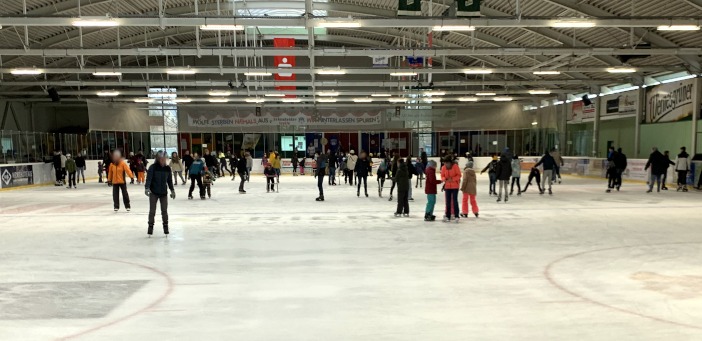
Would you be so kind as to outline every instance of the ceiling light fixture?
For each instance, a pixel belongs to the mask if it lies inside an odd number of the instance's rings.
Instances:
[[[245,72],[244,75],[247,76],[270,76],[273,74],[269,72]]]
[[[546,95],[551,94],[551,90],[529,90],[529,94],[534,95]]]
[[[265,99],[261,98],[247,98],[246,97],[245,102],[250,103],[261,103],[265,102]]]
[[[326,28],[358,28],[362,25],[358,22],[320,22],[317,26],[317,27]]]
[[[468,74],[492,74],[493,72],[492,70],[486,69],[467,69],[463,70],[463,73]]]
[[[320,96],[332,97],[340,95],[339,94],[339,92],[318,92],[317,95]]]
[[[172,102],[177,103],[188,103],[192,102],[192,99],[188,98],[175,98],[177,99],[173,99]]]
[[[493,100],[499,102],[504,102],[511,101],[514,99],[511,97],[494,97]]]
[[[606,71],[610,73],[635,73],[637,69],[633,68],[608,68]]]
[[[497,94],[493,92],[479,92],[475,94],[478,96],[494,96]]]
[[[321,75],[342,75],[346,74],[346,71],[341,69],[328,69],[324,70],[318,70],[317,73]]]
[[[38,75],[43,73],[43,71],[39,69],[13,69],[12,71],[11,69],[11,74],[16,75]]]
[[[229,102],[229,100],[225,98],[212,98],[214,99],[209,99],[209,102],[212,103],[225,103]]]
[[[700,30],[700,26],[696,25],[663,25],[657,27],[657,30],[662,31],[698,31]]]
[[[167,70],[167,74],[176,75],[191,75],[196,73],[197,72],[193,69],[187,68],[175,68]]]
[[[138,103],[151,103],[155,101],[154,99],[150,98],[137,98],[133,100],[135,101],[133,102]]]
[[[72,21],[72,25],[78,27],[113,27],[121,25],[119,22],[109,18],[103,17],[99,17],[97,18],[82,18]]]
[[[460,101],[463,102],[475,102],[479,101],[479,99],[474,97],[462,97],[457,99]]]
[[[222,24],[220,25],[201,25],[200,28],[201,30],[210,31],[220,30],[239,31],[244,30],[244,27],[241,25],[230,25]]]
[[[94,72],[93,75],[96,76],[122,76],[122,73],[120,72]]]
[[[475,31],[476,28],[474,26],[460,25],[447,25],[443,26],[433,26],[432,30],[435,31]]]
[[[536,75],[560,75],[561,73],[560,71],[550,70],[544,70],[540,71],[534,71],[533,74]]]
[[[104,97],[112,97],[117,96],[121,93],[120,92],[112,90],[103,90],[105,91],[101,91],[97,92],[97,96]]]
[[[371,97],[391,97],[391,94],[385,93],[375,93],[371,94]]]
[[[284,97],[287,95],[280,93],[267,93],[263,95],[266,97]]]
[[[353,102],[360,103],[368,103],[373,102],[373,99],[371,98],[355,98],[354,97]]]
[[[281,101],[284,103],[298,103],[302,102],[302,99],[298,98],[283,98]]]
[[[592,21],[572,20],[574,21],[557,21],[552,23],[550,27],[559,28],[591,28],[596,26],[596,23]]]
[[[320,98],[315,100],[318,102],[321,103],[333,103],[337,102],[337,99],[331,98]]]
[[[387,100],[390,102],[396,103],[401,102],[405,102],[408,100],[405,98],[388,98]]]
[[[432,91],[430,92],[425,92],[424,95],[427,96],[431,97],[432,96],[443,96],[447,93],[440,91],[435,91],[437,92]]]
[[[231,94],[231,92],[227,91],[210,91],[208,94],[211,96],[217,96],[221,97],[230,96]]]
[[[390,76],[402,77],[403,76],[415,76],[418,74],[415,72],[393,72],[389,74],[391,75]]]

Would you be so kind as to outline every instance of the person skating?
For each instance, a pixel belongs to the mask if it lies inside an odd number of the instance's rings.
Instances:
[[[236,167],[236,171],[239,175],[241,180],[239,187],[239,194],[246,194],[244,187],[245,182],[249,180],[249,169],[248,167],[249,161],[248,159],[250,156],[248,152],[244,153],[242,151],[242,156],[237,161]]]
[[[103,171],[104,173],[103,165],[102,161],[99,161],[98,164],[98,169],[97,169],[99,177],[99,183],[103,183]]]
[[[276,174],[276,182],[279,183],[281,172],[281,167],[282,167],[280,155],[276,152],[272,155],[275,157],[271,159],[271,165],[273,169]]]
[[[355,155],[355,151],[354,150],[350,150],[347,159],[347,165],[349,180],[349,185],[353,186],[354,184],[354,171],[358,160],[358,156]]]
[[[628,166],[628,160],[626,156],[623,152],[622,148],[618,148],[612,159],[613,159],[616,171],[615,174],[615,188],[620,191],[622,184],[622,177],[625,171]]]
[[[401,158],[399,161],[397,173],[395,175],[395,180],[397,184],[397,208],[395,213],[395,217],[401,217],[399,216],[409,217],[409,189],[411,186],[411,181],[409,177],[408,165]]]
[[[297,170],[299,163],[299,161],[296,148],[294,149],[291,161],[292,166],[292,170],[293,176],[297,176],[298,175]]]
[[[541,193],[543,192],[541,185],[541,173],[539,169],[533,166],[528,177],[528,181],[527,184],[522,191],[522,193],[525,193],[534,180],[536,181],[538,191]]]
[[[608,159],[606,174],[606,176],[608,180],[608,184],[606,192],[609,193],[616,187],[617,168],[613,159],[616,155],[616,152],[610,153],[611,156]]]
[[[186,150],[182,158],[183,166],[185,167],[184,170],[186,177],[189,173],[189,171],[190,167],[194,161],[194,158],[190,155],[190,151]]]
[[[76,176],[78,183],[79,181],[80,183],[81,177],[83,182],[85,185],[85,180],[86,162],[85,158],[82,153],[78,153],[76,158],[75,159],[76,166],[77,168],[77,172]]]
[[[302,160],[301,158],[299,166],[300,168],[300,176],[304,176],[305,174],[306,160],[307,160],[306,156],[303,155]]]
[[[548,150],[546,150],[540,161],[533,167],[543,166],[542,180],[543,186],[541,190],[540,194],[544,194],[547,184],[548,188],[549,195],[552,195],[552,183],[553,173],[556,166],[556,162],[554,158],[550,154]]]
[[[153,233],[153,229],[155,221],[155,215],[157,202],[160,206],[164,235],[169,236],[168,201],[168,194],[170,190],[170,198],[175,199],[176,195],[174,189],[173,177],[175,173],[172,168],[166,164],[167,161],[165,155],[159,153],[154,164],[149,167],[147,173],[145,181],[145,193],[149,200],[149,209],[147,234],[150,238]]]
[[[382,192],[386,178],[388,175],[388,161],[385,159],[381,159],[376,173],[377,177],[378,189],[378,194],[381,199],[382,197]]]
[[[236,154],[237,153],[229,153],[228,158],[229,156],[229,161],[228,159],[230,170],[231,168],[232,177],[231,181],[235,181],[236,180],[237,170],[238,158]]]
[[[121,190],[122,198],[126,209],[129,213],[131,209],[130,201],[128,193],[125,175],[132,179],[135,177],[127,164],[122,158],[121,152],[118,149],[113,152],[112,164],[111,162],[107,178],[109,186],[112,186],[113,192],[113,197],[114,211],[116,212],[120,209],[119,198],[120,192]]]
[[[436,169],[437,165],[435,161],[431,161],[427,161],[427,165],[425,168],[425,175],[426,183],[424,187],[427,198],[427,204],[426,204],[424,220],[427,221],[435,221],[436,217],[434,214],[437,192],[437,186],[442,182],[436,178]]]
[[[177,152],[172,152],[170,160],[169,167],[173,173],[173,179],[174,185],[177,185],[178,175],[180,178],[183,186],[187,183],[183,175],[183,163],[179,156]]]
[[[190,191],[189,189],[188,199],[193,199],[192,195],[196,182],[199,189],[200,198],[204,200],[205,198],[205,190],[202,181],[202,175],[206,166],[205,161],[196,153],[193,154],[194,160],[189,169],[189,177],[191,182]]]
[[[509,181],[512,174],[512,170],[511,161],[506,154],[502,154],[495,169],[496,177],[499,184],[499,189],[497,201],[498,202],[502,201],[503,195],[504,195],[505,204],[508,200],[509,195],[508,193]]]
[[[357,177],[357,196],[360,197],[361,182],[363,182],[365,196],[368,197],[367,184],[367,178],[369,174],[372,170],[371,166],[370,161],[365,151],[361,151],[360,156],[356,163],[354,171]]]
[[[670,167],[666,167],[666,170],[664,173],[661,181],[662,185],[661,189],[664,190],[668,190],[667,185],[666,187],[668,171],[667,170]],[[663,154],[668,166],[674,166],[677,164],[671,160],[670,157],[670,152],[666,150]]]
[[[136,164],[137,178],[137,183],[142,185],[145,181],[145,177],[146,165],[142,160],[137,158]]]
[[[327,163],[329,151],[326,153],[323,152],[318,155],[316,162],[316,175],[318,183],[319,196],[314,200],[319,201],[325,201],[324,196],[323,185],[325,173],[327,169]]]
[[[211,198],[211,188],[213,185],[216,178],[215,174],[211,170],[206,167],[205,167],[202,178],[203,185],[208,198]]]
[[[66,157],[67,157],[66,166],[66,170],[68,174],[68,184],[67,188],[70,189],[71,187],[75,189],[76,187],[76,177],[77,169],[78,169],[76,161],[71,157],[71,154],[67,154]]]
[[[329,153],[328,159],[327,161],[328,167],[327,165],[328,171],[327,170],[328,177],[328,185],[332,186],[336,186],[336,174],[338,161],[337,154],[335,153]]]
[[[218,155],[219,161],[220,162],[219,167],[219,172],[221,177],[224,177],[225,173],[224,174],[225,169],[229,174],[231,176],[232,176],[232,172],[228,167],[228,162],[227,158],[224,153],[221,150]]]
[[[212,153],[207,149],[205,149],[203,153],[204,162],[206,167],[211,170],[217,173],[216,168],[218,161],[215,156],[213,151]],[[203,166],[203,170],[204,172],[204,168]]]
[[[408,193],[409,201],[414,201],[413,196],[412,185],[413,181],[413,177],[417,175],[417,171],[413,164],[412,163],[412,157],[411,155],[406,158],[405,163],[408,169],[409,185],[409,189]]]
[[[246,181],[249,182],[250,182],[250,177],[253,165],[253,159],[250,153],[248,152],[245,153],[246,165],[246,170],[247,168],[246,175]]]
[[[459,215],[458,194],[462,173],[460,169],[449,156],[444,159],[444,165],[441,170],[442,183],[444,183],[444,187],[446,206],[444,220],[446,222],[450,221],[453,214],[456,223],[459,221]]]
[[[514,155],[511,160],[512,174],[511,173],[512,178],[511,182],[510,195],[514,195],[514,187],[516,182],[518,191],[517,194],[518,196],[522,194],[520,182],[521,174],[521,161],[518,155]]]
[[[271,191],[275,192],[275,187],[276,177],[277,177],[275,169],[273,168],[271,164],[270,164],[265,167],[264,171],[264,175],[266,178],[266,186],[267,192],[271,192]]]
[[[496,188],[497,177],[496,172],[496,167],[498,163],[498,159],[497,156],[493,156],[491,162],[482,170],[480,174],[484,174],[487,170],[489,177],[489,195],[497,195]]]
[[[479,208],[477,204],[477,177],[473,168],[474,162],[469,159],[466,164],[466,166],[463,171],[463,178],[461,186],[461,192],[463,192],[462,198],[461,217],[467,218],[470,211],[469,208],[471,209],[476,218],[479,217]]]
[[[138,174],[137,167],[137,163],[138,161],[134,152],[130,152],[127,158],[127,160],[129,167],[133,174]],[[130,184],[134,184],[134,179],[132,179],[130,183]]]
[[[553,148],[550,153],[553,158],[554,158],[555,162],[555,166],[553,170],[553,172],[552,181],[555,182],[557,180],[559,184],[562,182],[560,171],[560,167],[564,166],[564,161],[561,155],[559,150],[555,148]]]
[[[651,176],[649,182],[649,188],[646,193],[651,193],[653,190],[654,182],[657,183],[657,192],[660,192],[661,188],[661,180],[662,176],[667,170],[668,166],[667,162],[665,158],[656,147],[652,147],[652,151],[646,164],[644,170],[646,171],[651,167]]]
[[[681,151],[677,156],[675,163],[675,169],[677,173],[677,191],[688,192],[687,183],[687,175],[690,170],[690,166],[689,155],[686,151],[686,147],[681,147]]]
[[[395,177],[398,168],[399,162],[401,159],[398,153],[395,153],[390,166],[389,168],[390,174],[389,172],[390,179],[392,182],[390,192],[389,201],[393,201],[393,192],[397,184]]]
[[[61,164],[62,178],[62,184],[65,184],[66,182],[67,175],[66,168],[66,164],[67,158],[63,151],[60,151]]]
[[[416,180],[415,188],[420,187],[418,188],[422,188],[424,179],[426,165],[427,165],[421,157],[418,157],[415,164],[415,174],[417,175]]]
[[[103,161],[103,165],[105,172],[105,178],[109,177],[109,171],[110,165],[112,161],[112,156],[109,150],[105,150],[104,153],[102,163]]]
[[[52,166],[55,172],[55,186],[62,186],[64,182],[63,181],[63,170],[61,166],[62,162],[60,153],[57,149],[54,153],[52,160]]]

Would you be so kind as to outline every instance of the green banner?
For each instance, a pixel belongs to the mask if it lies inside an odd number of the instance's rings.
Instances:
[[[472,17],[477,16],[481,16],[480,10],[481,4],[481,0],[457,0],[457,11],[456,16],[470,16]]]
[[[399,0],[398,7],[398,15],[417,16],[421,15],[421,0]]]

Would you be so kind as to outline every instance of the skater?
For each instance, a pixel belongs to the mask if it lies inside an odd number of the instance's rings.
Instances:
[[[340,152],[339,155],[338,159],[339,165],[340,177],[343,176],[344,180],[344,184],[348,184],[348,178],[349,172],[347,164],[347,158],[344,152]]]
[[[248,159],[250,156],[248,152],[244,153],[242,150],[241,156],[237,161],[236,170],[240,177],[239,194],[246,194],[244,187],[245,182],[249,180],[249,172],[250,172],[248,167],[249,161]]]
[[[122,197],[125,208],[128,213],[131,209],[129,196],[127,191],[127,187],[125,175],[134,180],[134,175],[127,164],[122,158],[121,152],[116,149],[113,153],[112,163],[110,165],[110,170],[108,171],[107,182],[109,186],[112,186],[113,192],[113,198],[114,210],[115,212],[119,211],[120,206],[119,201],[119,195],[121,190]]]
[[[613,159],[616,171],[615,174],[615,186],[618,192],[620,191],[622,184],[622,176],[628,165],[628,161],[626,156],[623,152],[622,148],[618,148],[616,152],[613,157]]]
[[[556,182],[557,179],[559,185],[562,181],[560,172],[560,168],[564,165],[564,161],[559,151],[555,148],[553,148],[550,153],[553,158],[554,158],[555,162],[554,171],[552,179],[552,182]]]
[[[667,163],[666,171],[665,172],[661,181],[662,185],[661,189],[664,190],[668,190],[667,185],[666,187],[668,169],[670,165],[674,166],[677,164],[671,160],[670,157],[670,152],[666,150],[665,152],[664,150],[664,157]]]
[[[690,170],[690,166],[689,155],[686,151],[686,147],[681,147],[681,151],[677,156],[675,163],[675,169],[677,173],[677,191],[688,192],[687,183],[687,175]]]
[[[196,182],[199,189],[200,198],[204,200],[205,198],[205,194],[204,187],[202,183],[202,175],[204,171],[205,166],[205,160],[204,162],[196,152],[193,156],[194,160],[189,169],[189,176],[191,184],[188,196],[189,200],[194,199],[192,195]]]
[[[225,170],[229,173],[230,177],[232,175],[232,171],[228,168],[227,162],[227,158],[224,153],[221,150],[218,155],[220,164],[219,167],[220,176],[224,178],[224,172]]]
[[[103,174],[104,170],[103,168],[103,164],[100,160],[98,163],[98,167],[99,183],[103,183]]]
[[[216,172],[216,166],[218,162],[218,161],[213,154],[215,153],[213,151],[212,153],[207,149],[205,149],[203,155],[205,166],[209,169]],[[203,169],[204,171],[204,166]]]
[[[85,179],[86,161],[84,156],[80,153],[78,153],[76,159],[75,157],[76,168],[77,166],[77,171],[76,178],[77,176],[77,180],[79,183],[82,177],[83,184],[84,183],[85,185]]]
[[[539,193],[543,195],[547,185],[548,185],[548,189],[549,195],[552,195],[552,181],[554,168],[556,167],[556,162],[554,158],[550,154],[547,149],[541,159],[534,167],[538,167],[542,165],[543,167],[542,179],[543,187]]]
[[[455,223],[459,221],[458,191],[460,187],[461,175],[462,177],[461,171],[458,166],[455,165],[453,160],[449,157],[444,158],[444,165],[441,170],[441,175],[444,186],[446,206],[444,220],[446,222],[451,221],[452,214],[455,219]]]
[[[436,179],[436,162],[432,160],[433,161],[428,161],[426,168],[425,166],[426,184],[424,188],[427,196],[427,202],[425,212],[424,221],[435,221],[436,217],[434,214],[434,210],[436,202],[437,187],[442,182]]]
[[[477,219],[479,215],[479,210],[476,199],[477,195],[477,177],[475,172],[473,169],[474,163],[472,160],[468,160],[466,166],[463,171],[463,180],[461,186],[461,192],[463,192],[462,198],[461,217],[467,218],[470,211],[469,208],[469,203],[473,213]]]
[[[143,184],[145,180],[145,177],[146,165],[141,159],[137,158],[136,164],[137,178],[137,183],[139,184]]]
[[[76,188],[76,181],[77,165],[76,160],[72,159],[71,154],[67,154],[66,157],[67,157],[66,166],[66,170],[68,174],[68,184],[67,188],[70,189],[71,187]]]
[[[412,155],[408,156],[405,163],[408,169],[408,173],[409,187],[408,193],[409,201],[414,201],[413,197],[412,186],[411,187],[412,183],[413,176],[417,176],[417,170],[413,164],[412,163]]]
[[[510,195],[514,195],[514,187],[516,182],[518,191],[517,194],[518,196],[521,195],[521,187],[520,183],[521,171],[521,161],[517,155],[514,155],[511,162],[512,172],[512,178],[510,191]]]
[[[319,153],[315,153],[313,157],[313,167],[312,165],[313,171],[313,177],[315,178],[317,177],[318,161],[320,155]]]
[[[281,166],[282,168],[280,155],[276,152],[272,155],[275,156],[271,158],[271,165],[276,175],[276,182],[279,183],[279,181],[281,173]]]
[[[135,154],[132,152],[130,152],[128,157],[127,160],[129,167],[133,174],[138,174],[137,167],[137,163],[138,161]],[[135,183],[134,182],[133,178],[130,183],[131,184]]]
[[[232,176],[232,181],[235,181],[237,173],[237,169],[238,159],[236,155],[236,153],[229,153],[228,158],[229,156],[229,166],[231,170]]]
[[[298,150],[294,149],[291,161],[292,166],[292,170],[293,176],[297,176],[298,175],[297,170],[299,162],[298,158],[297,151]]]
[[[152,237],[155,220],[156,204],[160,204],[161,213],[164,235],[169,236],[168,205],[168,200],[167,196],[170,190],[170,198],[175,199],[176,195],[174,189],[173,177],[176,173],[171,167],[166,164],[166,155],[158,153],[156,162],[148,168],[147,175],[145,181],[145,193],[149,200],[149,205],[148,226],[147,233],[149,237]],[[173,156],[170,161],[173,162]]]
[[[253,159],[250,153],[248,152],[245,153],[246,165],[246,181],[249,182],[250,182],[250,175],[252,170],[253,164]]]
[[[414,168],[415,168],[415,174],[417,175],[416,180],[415,188],[420,187],[418,188],[422,188],[424,179],[426,163],[425,164],[421,157],[418,157],[416,160]]]
[[[205,189],[208,198],[211,198],[211,188],[216,178],[214,173],[207,167],[205,167],[202,179],[202,183]]]
[[[177,185],[178,175],[180,178],[183,186],[187,183],[183,176],[183,164],[177,152],[172,152],[169,167],[173,173],[173,179],[174,185]]]
[[[322,153],[318,155],[316,162],[316,175],[318,183],[319,195],[315,200],[318,201],[324,201],[323,183],[326,170],[327,166],[328,155],[329,151],[326,153]]]
[[[62,184],[65,184],[66,182],[67,173],[66,170],[66,164],[67,158],[63,151],[59,151],[59,153],[61,160],[61,166],[62,180]]]
[[[616,157],[616,152],[612,152],[614,153],[610,153],[610,158],[608,158],[606,176],[608,180],[608,187],[606,191],[608,193],[610,193],[616,186],[617,169],[614,161],[613,158]]]
[[[62,163],[61,158],[60,152],[57,150],[58,151],[54,151],[54,155],[52,161],[52,166],[55,172],[55,186],[62,186],[63,184],[63,170],[61,166]]]
[[[365,151],[361,151],[360,157],[356,163],[354,171],[357,177],[357,197],[360,197],[361,182],[363,182],[365,196],[368,197],[367,184],[367,178],[369,174],[372,170],[372,165],[371,167],[370,161]]]
[[[409,217],[409,189],[411,186],[411,181],[409,177],[408,165],[401,158],[399,161],[397,173],[395,176],[397,185],[398,193],[397,208],[395,213],[395,217],[401,217],[399,216]]]
[[[660,184],[662,176],[667,170],[668,166],[664,157],[657,148],[653,146],[652,151],[646,164],[644,169],[645,171],[651,168],[651,176],[649,182],[649,188],[646,193],[651,193],[653,190],[654,182],[658,183],[657,184],[657,192],[660,192],[661,188]]]
[[[378,186],[378,194],[382,199],[382,192],[386,178],[388,175],[388,163],[386,159],[381,159],[377,172],[376,171]]]
[[[522,191],[522,193],[525,193],[530,185],[531,185],[533,180],[537,181],[536,182],[538,191],[541,193],[542,191],[540,180],[541,178],[541,173],[539,169],[533,166],[528,177],[528,182],[527,184]]]
[[[300,175],[303,176],[305,175],[306,160],[307,160],[306,156],[303,155],[302,159],[301,160],[299,165],[300,169]]]
[[[480,174],[482,174],[487,171],[488,171],[489,179],[490,183],[489,188],[489,195],[497,195],[496,188],[497,177],[496,174],[496,168],[498,161],[498,159],[496,155],[494,155],[491,162],[482,170]]]
[[[275,188],[276,172],[274,168],[269,164],[264,170],[264,174],[266,178],[266,185],[267,193],[272,191],[275,192]]]
[[[106,179],[106,181],[108,176],[109,178],[109,170],[111,163],[112,159],[112,155],[110,154],[109,150],[105,150],[104,152],[103,159],[102,161],[105,173]]]
[[[498,195],[497,202],[501,202],[504,194],[504,199],[505,203],[508,202],[508,196],[509,198],[508,190],[509,182],[512,172],[511,161],[506,154],[502,154],[497,165],[495,169],[497,181],[499,182],[499,190]]]
[[[395,153],[391,163],[389,167],[390,174],[390,179],[392,182],[390,192],[389,201],[393,201],[393,192],[397,183],[395,176],[396,175],[400,159],[399,154]]]
[[[328,177],[328,185],[332,186],[336,186],[336,175],[338,158],[336,153],[329,153],[328,165],[327,169],[329,170],[327,171]]]
[[[353,149],[349,151],[349,154],[347,158],[347,165],[349,180],[349,185],[353,186],[354,182],[354,172],[358,158],[359,157],[355,155],[355,151]]]
[[[184,155],[182,158],[182,162],[184,167],[184,171],[186,175],[186,177],[189,173],[189,169],[192,164],[194,161],[193,157],[190,155],[190,151],[186,150],[185,152],[184,150]]]

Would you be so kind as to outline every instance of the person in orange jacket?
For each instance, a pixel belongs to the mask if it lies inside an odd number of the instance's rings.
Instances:
[[[459,215],[458,194],[462,173],[459,166],[455,165],[451,157],[446,157],[444,160],[444,165],[441,170],[442,181],[445,185],[444,186],[446,206],[446,210],[444,218],[444,222],[449,222],[451,219],[451,215],[453,214],[456,224],[459,220]]]
[[[112,186],[113,190],[113,195],[114,211],[118,212],[120,207],[119,202],[119,193],[121,189],[124,204],[126,209],[129,212],[131,208],[129,196],[127,191],[126,180],[126,175],[133,180],[134,179],[134,175],[127,164],[122,158],[121,152],[118,150],[114,150],[112,157],[112,162],[109,167],[108,177],[107,180],[108,186]]]

